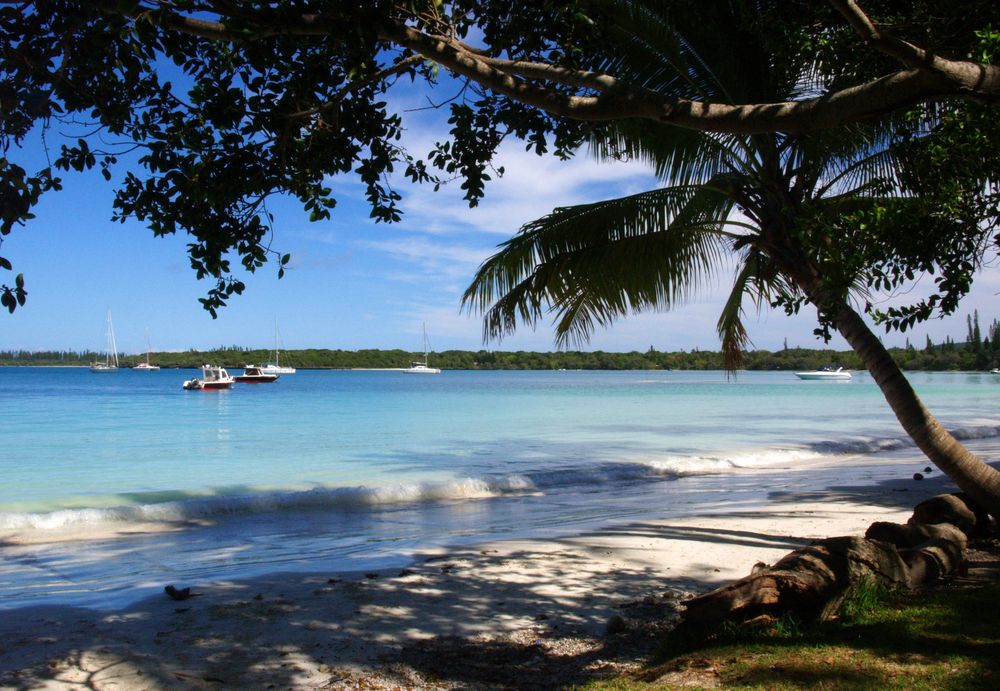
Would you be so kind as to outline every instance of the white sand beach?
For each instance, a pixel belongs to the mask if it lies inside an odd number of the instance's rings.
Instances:
[[[4,611],[0,617],[0,689],[67,688],[126,689],[173,688],[451,688],[546,687],[637,667],[658,633],[669,627],[684,598],[746,575],[757,561],[771,563],[789,551],[816,538],[862,533],[875,520],[905,522],[917,501],[952,488],[938,473],[920,483],[905,474],[921,461],[913,455],[897,467],[896,480],[832,484],[827,489],[772,492],[761,506],[671,520],[650,520],[558,538],[516,540],[423,554],[407,568],[364,573],[284,573],[246,580],[175,584],[193,589],[194,596],[178,602],[161,593],[112,612],[64,606],[40,606]],[[847,466],[830,477],[851,477],[858,468]]]

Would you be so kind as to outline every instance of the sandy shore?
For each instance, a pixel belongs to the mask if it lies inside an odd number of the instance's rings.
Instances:
[[[759,509],[638,523],[563,538],[501,542],[462,550],[424,554],[407,569],[364,573],[287,573],[241,581],[185,584],[197,595],[180,602],[161,594],[112,612],[62,606],[31,607],[0,612],[0,688],[75,688],[120,689],[177,688],[549,688],[638,666],[655,634],[669,626],[685,597],[746,575],[757,561],[770,562],[815,538],[861,533],[875,520],[905,521],[914,503],[951,487],[939,477],[918,483],[909,478],[867,486],[832,487],[822,492],[773,492]]]

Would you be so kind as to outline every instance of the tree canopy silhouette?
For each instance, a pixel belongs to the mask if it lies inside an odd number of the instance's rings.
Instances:
[[[234,260],[252,272],[274,258],[281,274],[289,257],[270,249],[267,201],[273,194],[295,197],[312,220],[326,219],[337,203],[329,176],[353,172],[364,184],[375,222],[398,220],[401,195],[388,182],[389,173],[402,170],[410,180],[435,185],[458,176],[470,206],[478,203],[492,174],[491,161],[502,139],[518,136],[536,151],[569,155],[591,131],[609,122],[641,120],[652,126],[745,134],[768,131],[803,132],[888,114],[918,103],[963,102],[995,103],[1000,92],[1000,69],[992,63],[1000,15],[995,3],[977,1],[941,7],[939,3],[890,0],[803,2],[661,0],[653,3],[531,0],[512,5],[505,1],[378,0],[363,3],[337,0],[0,0],[0,235],[30,220],[41,195],[59,190],[63,172],[97,168],[111,181],[116,165],[126,170],[116,188],[114,219],[138,218],[156,234],[188,233],[190,262],[198,277],[212,280],[204,305],[212,314],[246,286],[229,271]],[[734,4],[760,9],[754,30],[784,45],[771,68],[780,73],[788,62],[811,66],[787,101],[737,100],[720,93],[706,98],[682,78],[651,86],[607,68],[631,39],[620,23],[623,12],[648,6],[676,17]],[[437,84],[442,68],[454,76],[448,133],[428,156],[418,157],[400,147],[403,117],[388,107],[385,92],[399,79]],[[52,152],[52,166],[27,170],[17,150],[34,131],[58,124],[75,135]],[[22,275],[0,290],[1,303],[12,312],[28,295]],[[0,257],[0,268],[13,272],[12,261]]]

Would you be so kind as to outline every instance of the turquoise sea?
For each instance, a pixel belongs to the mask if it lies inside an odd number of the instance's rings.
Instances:
[[[102,374],[71,368],[0,368],[0,556],[0,609],[35,603],[67,603],[115,607],[169,584],[238,578],[270,571],[364,569],[404,562],[422,549],[513,537],[563,534],[643,517],[738,509],[762,501],[768,492],[826,482],[820,470],[849,466],[862,480],[874,482],[912,471],[918,457],[866,372],[848,382],[806,382],[787,372],[743,372],[732,378],[721,372],[445,372],[437,376],[387,371],[301,371],[268,385],[241,385],[223,392],[183,391],[180,383],[196,373],[180,370]],[[933,413],[971,444],[1000,437],[1000,376],[974,373],[915,373],[909,377]]]

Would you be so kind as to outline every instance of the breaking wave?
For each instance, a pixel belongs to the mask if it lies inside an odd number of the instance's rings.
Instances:
[[[536,493],[549,493],[581,486],[606,487],[639,481],[666,480],[751,469],[788,468],[841,455],[870,455],[914,446],[908,437],[814,442],[801,448],[760,450],[714,455],[703,454],[673,455],[637,460],[561,466],[549,469],[542,468],[518,474],[372,487],[316,487],[304,490],[264,491],[235,495],[222,493],[196,496],[177,492],[175,499],[163,501],[162,493],[143,502],[102,508],[71,508],[42,512],[0,512],[0,534],[32,530],[56,530],[112,523],[177,522],[218,519],[233,516],[316,510],[378,509],[410,504],[487,499]],[[1000,438],[1000,426],[984,425],[950,430],[960,440]]]
[[[87,524],[107,523],[172,522],[218,518],[227,516],[310,510],[364,508],[414,503],[480,499],[534,491],[531,481],[518,474],[490,479],[466,478],[448,481],[372,487],[319,487],[297,491],[265,491],[237,496],[215,495],[181,498],[175,500],[100,508],[66,509],[43,513],[13,512],[0,514],[0,532],[30,529],[54,530]]]

